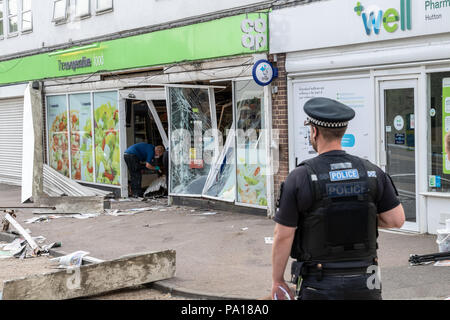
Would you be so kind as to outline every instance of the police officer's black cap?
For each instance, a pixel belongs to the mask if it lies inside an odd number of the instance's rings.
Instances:
[[[340,128],[348,126],[348,122],[355,117],[355,111],[351,108],[340,102],[327,98],[313,98],[306,102],[304,109],[305,113],[309,116],[305,124],[313,124],[317,126],[328,128]]]

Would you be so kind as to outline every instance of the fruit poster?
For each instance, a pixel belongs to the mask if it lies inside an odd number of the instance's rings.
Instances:
[[[68,177],[69,177],[69,165],[68,142],[67,101],[65,94],[61,96],[51,96],[47,98],[47,120],[48,142],[48,157],[49,165],[60,173]]]
[[[119,132],[119,120],[118,99],[117,92],[100,92],[94,93],[94,118],[95,154],[96,182],[105,184],[120,185],[120,155]]]
[[[71,153],[72,179],[89,182],[94,182],[93,168],[94,166],[93,159],[92,126],[91,94],[80,94],[70,95],[70,115],[71,149]]]

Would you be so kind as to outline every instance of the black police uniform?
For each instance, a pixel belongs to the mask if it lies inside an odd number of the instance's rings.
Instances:
[[[368,161],[348,154],[341,150],[324,153],[313,159],[304,162],[289,175],[282,187],[277,211],[274,218],[275,222],[285,226],[297,228],[292,248],[291,257],[297,260],[292,266],[293,280],[298,286],[298,298],[302,300],[319,299],[381,299],[381,288],[369,288],[368,281],[373,275],[368,272],[368,267],[377,264],[377,214],[391,210],[400,204],[395,188],[390,177],[379,168]],[[345,127],[354,116],[354,110],[334,100],[323,98],[316,98],[306,102],[305,111],[309,117],[308,121],[317,126],[338,128]]]

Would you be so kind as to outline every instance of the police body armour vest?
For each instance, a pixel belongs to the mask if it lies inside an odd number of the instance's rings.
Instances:
[[[322,262],[329,262],[352,261],[372,259],[376,257],[378,230],[377,209],[375,203],[377,196],[377,178],[376,167],[367,161],[351,155],[345,154],[336,156],[332,155],[325,155],[303,162],[300,166],[304,165],[307,169],[311,188],[314,199],[312,207],[300,217],[292,249],[291,256],[299,261]]]

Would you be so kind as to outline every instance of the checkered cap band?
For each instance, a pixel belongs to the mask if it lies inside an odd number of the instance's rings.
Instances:
[[[308,117],[307,120],[307,122],[309,122],[313,124],[321,127],[330,128],[338,128],[347,127],[349,122],[328,122],[322,121],[312,118]]]

